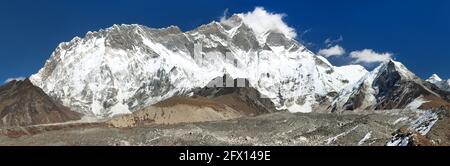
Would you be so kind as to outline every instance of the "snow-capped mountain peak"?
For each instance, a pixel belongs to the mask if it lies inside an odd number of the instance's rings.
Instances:
[[[217,22],[213,22],[187,32],[183,32],[176,26],[165,28],[156,29],[134,24],[130,25],[115,25],[109,28],[95,32],[88,32],[84,38],[77,37],[70,41],[59,45],[41,70],[30,78],[32,82],[43,89],[49,95],[76,111],[101,116],[111,116],[119,114],[126,114],[175,95],[186,95],[194,88],[202,87],[215,78],[228,73],[235,78],[247,78],[252,86],[274,102],[278,109],[287,109],[293,112],[310,112],[315,108],[320,107],[319,103],[331,100],[333,94],[354,83],[367,72],[363,67],[357,65],[338,67],[332,66],[325,58],[315,55],[300,43],[275,31],[269,31],[263,40],[258,39],[258,34],[246,24],[236,24],[240,20],[232,16],[227,22],[235,20],[236,26]],[[196,59],[199,54],[202,59]]]
[[[230,18],[223,17],[220,22],[226,26],[235,27],[245,25],[251,29],[254,33],[259,43],[264,43],[270,33],[275,33],[280,34],[289,39],[294,39],[297,35],[295,29],[287,25],[283,20],[284,14],[269,13],[261,7],[256,7],[254,11],[246,13],[233,14]]]
[[[418,77],[412,72],[408,69],[401,63],[397,61],[391,60],[385,64],[388,68],[388,70],[394,70],[398,72],[401,76],[402,78],[407,79],[416,80],[421,78]]]
[[[429,77],[426,81],[430,82],[431,83],[441,82],[442,80],[437,74],[433,74],[433,75]]]
[[[371,72],[364,76],[353,86],[345,88],[334,102],[330,108],[333,111],[364,109],[388,109],[403,108],[421,95],[430,95],[439,96],[437,93],[432,91],[424,85],[422,80],[406,68],[402,63],[392,60],[381,64]]]
[[[433,74],[431,77],[426,80],[426,81],[431,83],[435,85],[440,89],[445,91],[449,91],[450,93],[450,79],[446,80],[441,79],[437,74]]]

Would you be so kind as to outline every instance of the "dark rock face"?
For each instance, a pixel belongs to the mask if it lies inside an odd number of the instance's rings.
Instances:
[[[407,79],[402,78],[396,70],[394,65],[391,61],[387,66],[387,70],[382,73],[374,83],[374,86],[378,87],[379,92],[376,96],[377,100],[377,104],[375,107],[376,110],[387,109],[393,109],[404,108],[410,103],[420,96],[435,96],[441,98],[446,99],[449,94],[444,91],[439,90],[431,88],[426,82],[420,79],[413,80]]]
[[[39,88],[35,86],[27,79],[23,81],[12,81],[1,87],[0,88],[0,127],[9,126],[23,126],[53,123],[59,123],[68,121],[81,119],[82,114],[71,111],[69,109],[54,101]]]
[[[387,68],[378,76],[376,80],[374,80],[373,86],[378,87],[378,93],[376,97],[378,98],[380,97],[389,95],[395,92],[396,87],[400,87],[402,79],[401,76],[396,69],[394,64],[391,62],[387,64]]]
[[[413,80],[403,79],[399,73],[396,69],[395,65],[392,61],[387,64],[387,69],[381,73],[374,82],[373,87],[378,87],[378,92],[375,97],[377,98],[377,104],[374,106],[376,110],[385,109],[389,109],[404,108],[418,97],[421,95],[428,95],[431,93],[424,89],[421,85],[421,83]]]
[[[232,38],[233,43],[239,48],[245,51],[249,51],[251,49],[259,49],[259,45],[257,40],[252,31],[248,26],[243,25],[238,29],[238,33]]]
[[[415,82],[407,81],[408,82],[403,82],[397,86],[392,86],[392,88],[389,93],[383,96],[380,95],[376,97],[378,101],[375,107],[376,110],[387,109],[395,109],[404,108],[418,97],[422,95],[427,95],[432,94],[426,90],[421,86]]]
[[[343,108],[345,109],[343,110],[354,110],[361,107],[362,106],[365,99],[364,91],[368,91],[366,90],[371,87],[368,87],[364,84],[362,84],[362,86],[356,91],[355,95],[354,95],[350,98],[349,99],[345,104]],[[366,109],[365,107],[364,109]]]
[[[421,96],[427,98],[431,101],[438,99],[449,101],[449,93],[438,89],[438,88],[431,84],[424,81],[410,73],[404,73],[410,71],[402,71],[402,66],[398,66],[395,62],[391,61],[386,63],[376,76],[371,84],[363,83],[359,85],[348,99],[343,106],[343,110],[369,109],[370,110],[400,109],[404,109],[417,98]],[[364,103],[368,101],[367,96],[371,90],[374,91],[374,97],[376,101],[371,105],[366,105],[364,109]],[[442,104],[435,108],[440,109]],[[428,107],[432,109],[436,107]],[[406,75],[408,76],[401,76]]]
[[[231,79],[234,83],[234,87],[207,87],[201,88],[194,90],[194,96],[200,96],[209,98],[217,102],[222,103],[236,110],[244,113],[250,115],[259,115],[263,114],[276,112],[278,111],[273,103],[270,99],[266,98],[258,91],[254,88],[250,86],[248,80],[245,79],[245,87],[238,87],[238,79],[233,79],[226,75],[222,79],[225,86],[227,79]]]
[[[285,35],[281,33],[272,32],[268,34],[266,44],[270,46],[282,46],[286,48],[284,49],[288,49],[294,46],[298,46],[299,44],[294,41],[289,39],[285,37]]]

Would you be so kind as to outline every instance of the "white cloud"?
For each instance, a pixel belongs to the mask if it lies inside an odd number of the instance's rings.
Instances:
[[[220,22],[226,22],[228,13],[228,10],[230,9],[226,8],[223,13],[223,14],[220,18]]]
[[[354,51],[350,53],[350,57],[353,58],[355,63],[369,63],[384,62],[388,61],[391,59],[392,59],[393,54],[391,53],[378,53],[371,49],[363,49],[365,50],[358,51]]]
[[[15,78],[10,78],[6,79],[4,83],[8,83],[12,81],[21,81],[26,79],[26,77],[17,77]]]
[[[289,27],[283,20],[283,18],[287,15],[285,14],[271,13],[267,11],[262,7],[256,7],[253,12],[243,13],[237,14],[247,26],[249,26],[255,33],[259,34],[263,34],[269,31],[273,31],[283,33],[286,37],[290,38],[294,38],[298,35],[297,34],[294,28]],[[226,18],[225,20],[226,14],[223,15],[225,16],[221,18],[221,22],[227,22]]]
[[[336,39],[328,38],[323,42],[328,46],[326,47],[332,47],[330,46],[335,45],[343,41],[343,39],[344,41],[343,36],[338,36],[340,37]]]
[[[318,54],[325,57],[337,56],[341,56],[345,54],[345,49],[338,45],[335,45],[335,46],[328,48],[319,50]]]

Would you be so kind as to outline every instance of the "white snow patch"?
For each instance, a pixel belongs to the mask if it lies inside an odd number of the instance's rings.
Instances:
[[[117,145],[120,146],[130,146],[131,144],[129,141],[125,140],[120,140]]]
[[[128,106],[121,103],[119,103],[115,105],[110,109],[112,114],[109,116],[114,116],[118,115],[129,114],[132,112],[130,111],[129,110]]]
[[[436,113],[432,111],[426,111],[426,112],[419,116],[416,120],[412,122],[410,127],[408,128],[409,130],[417,132],[422,135],[426,135],[431,129],[437,121],[438,117],[437,113]],[[392,140],[387,143],[387,146],[407,146],[411,140],[411,136],[397,135],[395,135],[392,139]]]
[[[431,129],[437,121],[438,119],[438,114],[431,111],[427,111],[421,115],[418,119],[414,121],[410,127],[412,130],[416,131],[422,135],[426,135]]]
[[[410,137],[409,139],[409,137],[404,137],[406,138],[396,138],[388,142],[386,146],[407,146],[409,142]]]
[[[292,106],[288,107],[289,112],[294,113],[308,113],[312,112],[312,108],[310,103],[306,103],[303,105],[293,104]]]
[[[406,106],[407,109],[417,109],[423,104],[429,102],[429,101],[424,100],[423,96],[420,96]]]
[[[332,137],[326,140],[327,143],[325,144],[331,144],[337,141],[339,138],[347,135],[355,130],[357,130],[355,129],[359,127],[360,126],[356,126],[347,131],[337,135],[337,136]]]
[[[409,119],[408,117],[402,117],[398,119],[393,122],[392,124],[395,125],[403,121],[405,121]]]
[[[358,145],[363,145],[366,141],[370,139],[372,135],[372,131],[368,132],[359,142]]]

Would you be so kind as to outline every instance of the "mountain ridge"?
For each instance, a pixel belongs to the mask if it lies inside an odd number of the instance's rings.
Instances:
[[[331,111],[351,110],[366,109],[371,110],[394,109],[418,109],[424,104],[441,98],[447,101],[442,102],[443,105],[435,106],[435,108],[445,107],[450,101],[448,97],[449,93],[442,91],[418,77],[404,66],[400,63],[393,60],[389,61],[381,64],[381,65],[365,76],[357,83],[352,87],[343,90],[342,95],[337,98],[330,107]],[[414,108],[410,105],[413,103],[418,103]],[[429,99],[431,101],[424,101],[423,98]]]
[[[234,78],[245,78],[263,97],[271,100],[278,110],[288,110],[293,113],[324,112],[351,109],[361,109],[403,108],[415,100],[428,95],[438,96],[436,88],[424,82],[402,64],[393,60],[384,63],[369,73],[365,68],[359,65],[333,66],[326,58],[315,54],[293,38],[288,29],[281,30],[276,27],[262,29],[247,21],[244,14],[235,14],[229,18],[202,25],[192,30],[184,32],[176,26],[155,29],[136,24],[128,24],[117,25],[94,32],[89,32],[82,38],[76,37],[69,42],[61,43],[52,54],[42,69],[30,77],[31,81],[53,98],[74,110],[86,114],[107,117],[130,113],[175,96],[190,96],[194,89],[207,86],[210,80],[227,74]],[[410,96],[404,96],[396,101],[389,101],[383,97],[395,98],[395,95],[401,95],[402,90],[408,90]]]
[[[79,112],[101,116],[111,116],[119,114],[126,114],[143,107],[175,95],[182,95],[197,87],[204,87],[210,79],[223,75],[225,71],[237,78],[248,78],[252,85],[265,95],[272,99],[279,109],[289,109],[293,112],[311,112],[314,107],[320,107],[315,98],[325,97],[331,92],[337,92],[363,74],[367,72],[362,66],[353,66],[337,67],[333,66],[324,58],[315,55],[305,47],[296,41],[274,32],[267,32],[266,43],[259,43],[253,31],[243,23],[236,27],[224,27],[223,23],[214,22],[184,33],[174,26],[166,28],[154,29],[138,25],[118,25],[96,32],[90,32],[83,38],[75,38],[70,42],[60,44],[46,64],[39,72],[31,77],[31,81],[57,100]],[[196,50],[205,58],[200,65],[193,57]],[[227,59],[223,60],[228,51],[236,63],[228,63]],[[283,98],[277,98],[278,92],[282,90]],[[195,48],[195,44],[201,44],[200,50]],[[303,103],[304,108],[300,107],[297,103]],[[67,87],[57,87],[62,83]],[[349,71],[354,73],[348,76]]]

